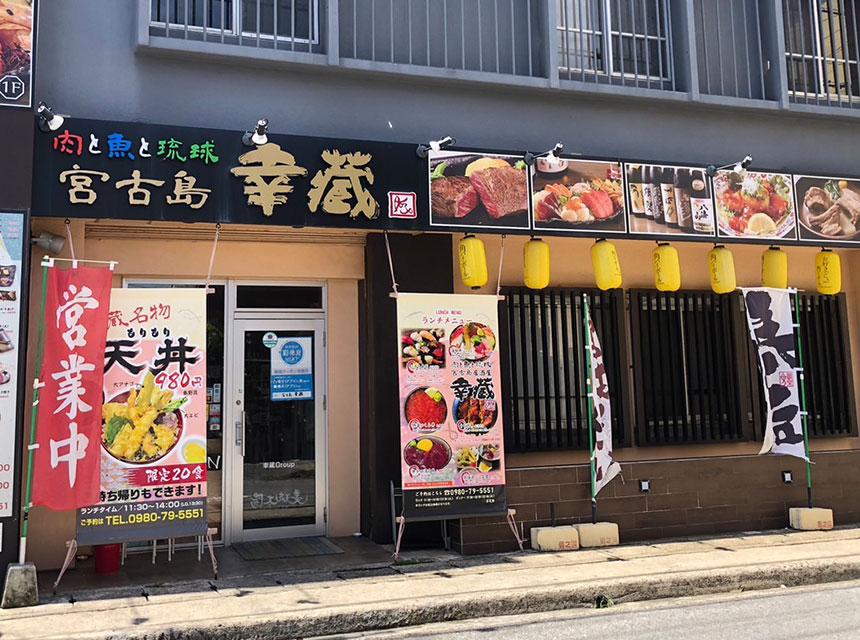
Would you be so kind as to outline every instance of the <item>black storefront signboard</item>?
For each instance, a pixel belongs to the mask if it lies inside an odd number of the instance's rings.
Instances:
[[[612,158],[540,157],[528,166],[521,151],[445,149],[419,157],[416,144],[271,134],[264,145],[245,147],[240,131],[68,118],[58,132],[36,133],[33,203],[34,216],[54,217],[274,225],[365,230],[475,232],[692,241],[827,245],[860,242],[860,181],[756,170],[720,170],[712,180],[704,167]]]

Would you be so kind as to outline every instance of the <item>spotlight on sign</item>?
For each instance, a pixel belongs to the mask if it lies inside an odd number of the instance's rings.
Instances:
[[[718,167],[712,164],[709,164],[706,169],[707,173],[710,177],[714,177],[719,170],[728,170],[730,169],[736,173],[743,174],[754,159],[751,155],[747,154],[743,159],[735,163],[732,163]]]
[[[590,250],[596,284],[602,290],[607,290],[621,288],[623,281],[619,258],[615,246],[611,243],[604,239],[599,239],[592,246]]]
[[[64,246],[65,240],[64,238],[46,231],[42,231],[38,237],[31,237],[31,243],[51,255],[58,255],[62,250]]]
[[[36,113],[39,119],[38,125],[40,130],[46,133],[58,130],[63,124],[65,120],[64,117],[54,113],[52,109],[43,101],[41,101],[36,108]]]
[[[536,159],[542,157],[547,157],[551,162],[555,162],[560,159],[560,155],[564,150],[564,144],[558,141],[553,148],[542,153],[536,154],[529,152],[525,153],[523,159],[526,164],[530,166],[533,165]]]
[[[253,132],[245,132],[243,135],[242,141],[244,145],[249,147],[262,145],[268,143],[267,132],[269,121],[265,118],[261,118],[257,123]]]
[[[446,136],[438,140],[430,141],[427,145],[419,144],[416,149],[416,154],[421,158],[426,158],[431,150],[437,153],[443,149],[447,148],[456,144],[456,139],[451,136]]]
[[[487,284],[488,278],[488,271],[484,244],[480,239],[471,234],[467,234],[460,241],[458,248],[461,276],[464,284],[472,289],[479,289]]]

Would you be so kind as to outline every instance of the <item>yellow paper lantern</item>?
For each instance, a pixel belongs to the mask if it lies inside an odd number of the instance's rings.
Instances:
[[[604,239],[600,239],[591,246],[591,257],[597,286],[602,290],[606,290],[620,288],[623,282],[620,264],[617,251],[614,245]]]
[[[548,244],[539,239],[531,238],[524,246],[523,254],[524,262],[524,281],[527,287],[534,289],[542,289],[548,286],[550,279],[550,252]]]
[[[736,289],[736,277],[733,257],[730,251],[721,245],[716,245],[709,253],[709,257],[710,277],[712,290],[718,294],[730,293]]]
[[[766,287],[785,289],[788,287],[788,254],[777,247],[770,247],[762,254],[762,285]]]
[[[472,234],[468,234],[461,239],[458,249],[461,275],[464,284],[473,289],[478,289],[486,285],[488,281],[488,271],[484,243]]]
[[[679,256],[677,250],[668,243],[659,243],[652,253],[656,288],[660,291],[677,291],[681,285],[681,277]]]
[[[827,295],[837,295],[841,290],[841,261],[840,256],[828,249],[824,249],[816,255],[815,266],[817,290],[821,293]]]

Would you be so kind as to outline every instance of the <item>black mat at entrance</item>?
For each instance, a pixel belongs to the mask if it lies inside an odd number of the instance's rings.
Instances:
[[[265,541],[247,542],[234,544],[233,548],[245,561],[268,560],[282,558],[338,554],[342,554],[343,550],[330,540],[324,537],[307,537]]]

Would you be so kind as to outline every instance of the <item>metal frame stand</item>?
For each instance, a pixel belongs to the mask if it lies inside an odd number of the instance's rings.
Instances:
[[[520,551],[524,551],[523,541],[516,528],[516,522],[515,520],[516,510],[512,508],[506,508],[506,520],[517,542]],[[402,514],[395,519],[398,525],[398,528],[395,543],[395,549],[393,555],[395,562],[399,559],[401,543],[407,520]],[[411,521],[421,521],[421,518],[412,518]]]

